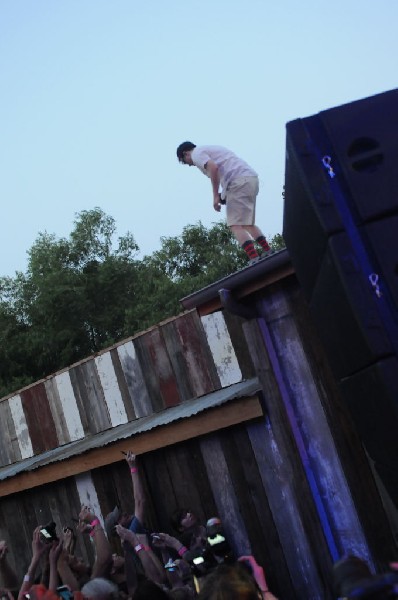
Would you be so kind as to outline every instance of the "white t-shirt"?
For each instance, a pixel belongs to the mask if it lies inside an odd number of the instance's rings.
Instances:
[[[212,146],[202,146],[196,147],[192,150],[191,155],[192,160],[195,166],[199,168],[205,175],[210,176],[204,167],[210,159],[217,165],[220,176],[220,181],[223,191],[226,191],[230,182],[240,177],[257,176],[257,174],[247,163],[237,156],[231,151],[224,147],[210,145]]]

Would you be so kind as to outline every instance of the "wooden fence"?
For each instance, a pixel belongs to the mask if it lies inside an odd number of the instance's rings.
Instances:
[[[35,526],[54,519],[58,526],[72,524],[82,502],[91,504],[101,518],[117,504],[128,510],[134,510],[129,472],[120,450],[130,448],[140,454],[148,500],[148,526],[154,530],[170,531],[169,515],[178,505],[192,508],[202,520],[219,514],[236,553],[252,552],[263,565],[274,593],[285,599],[333,599],[331,568],[333,561],[347,552],[358,554],[380,569],[396,552],[393,537],[370,466],[342,402],[294,275],[253,292],[249,298],[261,316],[249,321],[223,310],[200,316],[194,309],[140,334],[0,401],[1,436],[0,445],[0,537],[9,543],[11,560],[21,577],[30,559],[30,539]],[[157,431],[117,438],[118,427],[141,421],[204,396],[257,376],[261,390],[257,400],[230,400],[227,411],[235,412],[234,419],[224,419],[228,406],[207,409],[207,424],[195,427],[193,417],[182,420],[178,425],[186,432],[174,437],[173,429],[167,430],[162,445],[153,441]],[[76,449],[50,471],[43,466],[32,471],[32,460],[43,455],[48,462],[58,447],[72,448],[75,442]],[[115,444],[100,447],[83,446],[107,431],[115,432]],[[79,536],[78,551],[86,560],[93,560],[90,541]],[[75,465],[72,476],[66,467],[73,457]],[[253,411],[245,413],[244,406],[256,401]]]

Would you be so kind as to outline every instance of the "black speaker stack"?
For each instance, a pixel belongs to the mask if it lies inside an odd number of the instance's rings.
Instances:
[[[287,123],[285,195],[283,234],[298,279],[301,285],[336,379],[364,445],[393,501],[398,507],[398,89],[387,92],[324,111],[309,117]]]

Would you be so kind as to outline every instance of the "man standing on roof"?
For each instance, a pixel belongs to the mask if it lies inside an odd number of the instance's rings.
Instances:
[[[248,164],[229,150],[221,146],[197,146],[191,142],[187,141],[180,144],[177,149],[178,160],[183,164],[196,167],[211,180],[213,195],[213,208],[219,213],[222,204],[226,204],[227,224],[241,246],[248,256],[250,264],[256,262],[260,257],[254,245],[255,240],[262,248],[263,252],[262,256],[273,253],[262,231],[255,224],[255,215],[256,199],[259,188],[258,175]],[[221,185],[221,194],[219,190]]]

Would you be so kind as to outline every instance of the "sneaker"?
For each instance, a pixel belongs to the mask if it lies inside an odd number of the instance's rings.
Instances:
[[[266,258],[275,253],[277,251],[271,248],[269,250],[265,251],[262,252],[261,257],[262,258]]]
[[[259,256],[257,256],[249,260],[249,266],[250,266],[256,263],[260,260],[261,257]]]

